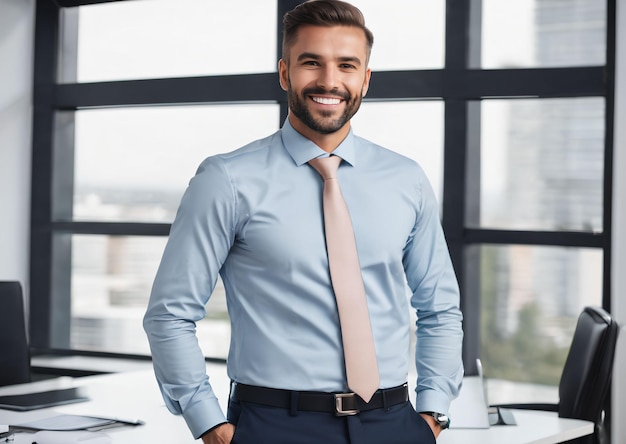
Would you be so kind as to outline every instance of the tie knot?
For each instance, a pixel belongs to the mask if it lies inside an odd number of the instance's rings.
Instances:
[[[308,163],[319,173],[321,177],[325,180],[336,178],[336,174],[342,158],[334,155],[328,157],[311,159]]]

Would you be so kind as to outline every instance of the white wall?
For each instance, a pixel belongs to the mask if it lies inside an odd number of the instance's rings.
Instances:
[[[29,240],[31,134],[34,13],[35,0],[0,0],[0,280],[19,280],[27,293],[28,280]]]
[[[613,207],[612,277],[612,311],[621,325],[626,325],[626,232],[626,167],[626,109],[626,1],[617,1],[617,19],[616,23],[617,37],[617,48],[616,81],[614,159],[613,178],[614,184]],[[613,374],[613,419],[612,442],[616,444],[621,443],[626,443],[626,406],[626,331],[623,327],[618,340],[616,361]]]

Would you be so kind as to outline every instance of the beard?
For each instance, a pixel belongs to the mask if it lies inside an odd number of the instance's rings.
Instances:
[[[362,100],[362,94],[353,97],[347,92],[340,92],[336,90],[326,90],[322,88],[304,88],[299,96],[295,89],[294,91],[289,81],[288,86],[288,102],[291,112],[308,127],[312,130],[322,134],[331,134],[341,129],[356,113],[360,107]],[[344,101],[345,105],[343,113],[333,119],[334,111],[322,111],[318,114],[322,116],[317,118],[313,116],[307,104],[308,95],[332,95],[340,98]]]

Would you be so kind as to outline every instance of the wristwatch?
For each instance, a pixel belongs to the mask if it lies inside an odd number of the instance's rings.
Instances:
[[[442,413],[429,411],[425,411],[427,412],[419,412],[425,414],[434,418],[437,423],[438,423],[442,430],[448,429],[450,426],[450,420],[448,416]]]

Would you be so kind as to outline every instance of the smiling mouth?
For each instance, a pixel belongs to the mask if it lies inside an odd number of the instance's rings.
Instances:
[[[315,96],[311,96],[311,99],[315,102],[324,105],[337,105],[341,103],[343,99],[337,98],[321,97]]]

